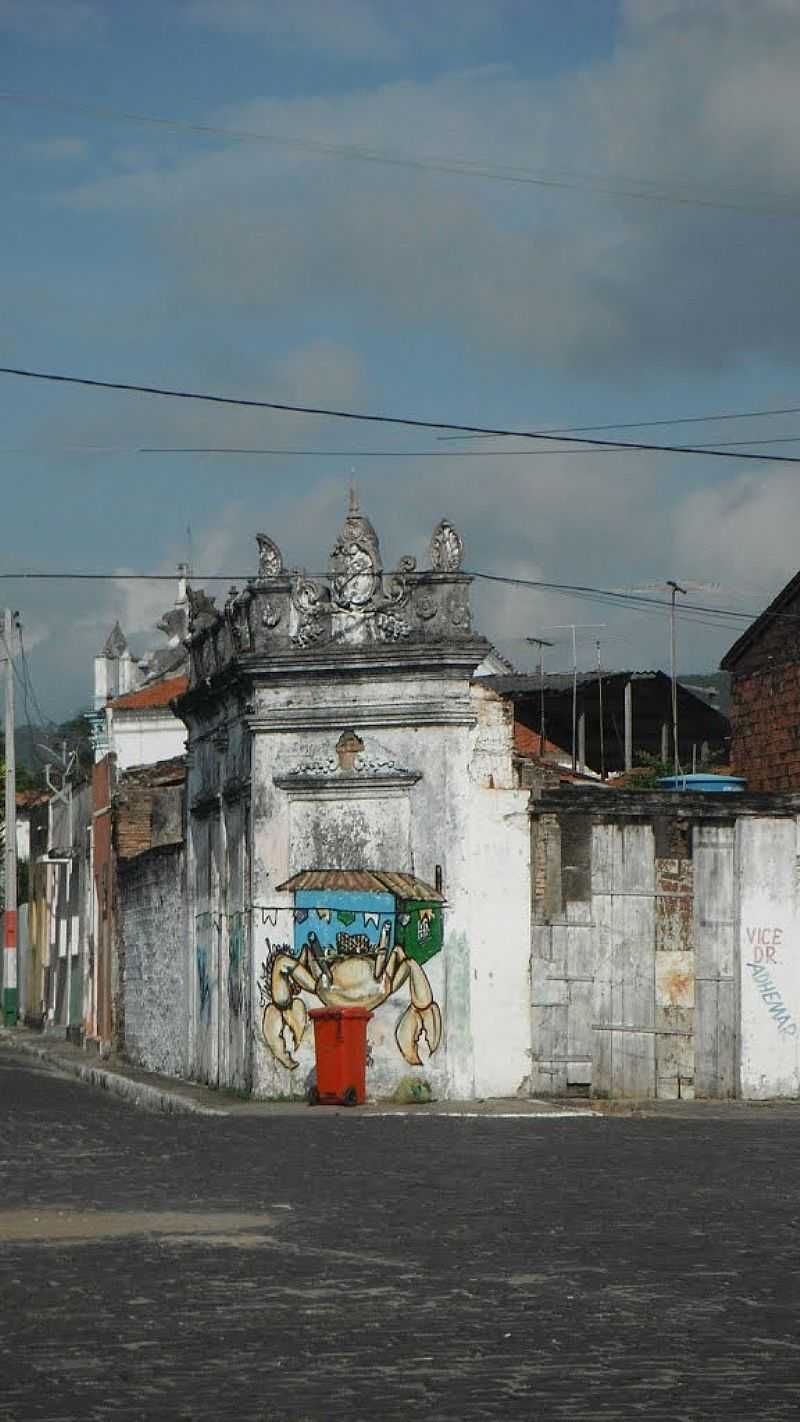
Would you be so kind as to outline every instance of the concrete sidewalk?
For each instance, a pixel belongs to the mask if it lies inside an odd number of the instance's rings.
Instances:
[[[145,1071],[118,1057],[99,1057],[56,1036],[18,1026],[14,1029],[0,1028],[0,1049],[35,1057],[54,1071],[72,1075],[121,1097],[142,1108],[170,1114],[190,1114],[213,1117],[274,1116],[329,1117],[332,1113],[354,1116],[424,1116],[575,1119],[620,1116],[636,1119],[653,1118],[689,1121],[741,1118],[756,1119],[765,1107],[800,1122],[800,1100],[763,1101],[663,1100],[604,1101],[591,1099],[547,1100],[520,1098],[473,1101],[435,1101],[425,1104],[394,1103],[390,1100],[371,1101],[361,1108],[331,1107],[310,1108],[304,1099],[261,1100]]]
[[[70,1074],[146,1109],[172,1113],[222,1117],[257,1116],[327,1116],[334,1114],[379,1116],[394,1115],[529,1117],[576,1117],[597,1115],[588,1101],[575,1103],[521,1099],[456,1102],[450,1101],[416,1105],[398,1104],[388,1101],[369,1102],[363,1107],[328,1107],[310,1108],[304,1099],[282,1101],[253,1099],[230,1092],[144,1071],[117,1057],[101,1057],[66,1042],[63,1038],[18,1026],[12,1029],[0,1028],[0,1049],[35,1057],[55,1071]]]

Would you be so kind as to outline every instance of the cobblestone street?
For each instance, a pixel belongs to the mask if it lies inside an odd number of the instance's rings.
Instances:
[[[800,1108],[698,1108],[682,1117],[464,1118],[267,1113],[213,1118],[147,1113],[5,1050],[0,1055],[2,1131],[2,1419],[215,1419],[472,1419],[791,1418],[800,1409],[800,1270],[798,1263]]]

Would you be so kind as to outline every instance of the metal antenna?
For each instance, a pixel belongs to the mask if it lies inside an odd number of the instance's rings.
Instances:
[[[556,643],[536,636],[529,636],[524,640],[533,645],[538,646],[539,650],[540,710],[540,756],[544,760],[545,750],[545,707],[544,684],[544,666],[543,659],[545,647],[552,647]]]
[[[600,764],[601,780],[605,781],[606,777],[605,770],[604,729],[603,686],[601,659],[601,643],[599,637],[596,642],[599,715]]]
[[[624,590],[630,593],[660,591],[670,593],[670,666],[672,737],[673,743],[673,770],[676,777],[681,773],[678,742],[677,652],[676,645],[676,595],[701,592],[711,593],[721,591],[720,585],[714,583],[688,582],[684,585],[680,585],[672,578],[660,583],[651,583]]]
[[[576,634],[578,630],[603,629],[608,625],[604,624],[559,624],[545,630],[570,630],[572,635],[573,667],[572,723],[572,770],[574,774],[577,769],[577,647]]]
[[[681,586],[673,580],[667,580],[667,584],[671,591],[670,616],[671,687],[672,703],[673,761],[675,777],[680,774],[678,743],[677,677],[676,668],[676,593],[686,594],[687,589]]]

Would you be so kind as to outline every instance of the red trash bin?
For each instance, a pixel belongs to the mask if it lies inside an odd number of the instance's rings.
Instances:
[[[310,1009],[314,1027],[316,1066],[316,1086],[311,1088],[308,1099],[312,1104],[328,1104],[355,1105],[364,1103],[366,1094],[366,1030],[372,1013],[362,1007]]]

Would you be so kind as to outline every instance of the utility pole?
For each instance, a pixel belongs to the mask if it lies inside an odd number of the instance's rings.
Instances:
[[[562,624],[546,630],[570,630],[572,635],[573,671],[572,716],[572,770],[574,774],[577,769],[577,647],[576,634],[577,630],[600,629],[605,628],[606,624]]]
[[[670,618],[671,672],[673,756],[674,773],[677,777],[680,773],[678,742],[677,678],[676,663],[676,597],[677,593],[685,594],[687,590],[673,580],[667,580],[667,585],[671,591]]]
[[[603,687],[601,660],[601,645],[599,637],[596,641],[597,661],[598,694],[599,710],[599,735],[600,757],[600,770],[601,780],[605,781],[604,726]]]
[[[17,881],[15,723],[13,644],[15,629],[15,614],[6,607],[3,617],[3,636],[5,652],[5,714],[4,721],[5,743],[5,902],[3,944],[3,1021],[5,1026],[15,1026],[17,1018]]]
[[[536,636],[528,636],[525,641],[539,648],[540,731],[540,756],[544,760],[545,750],[545,705],[544,682],[544,668],[543,659],[545,647],[552,647],[555,643]]]

